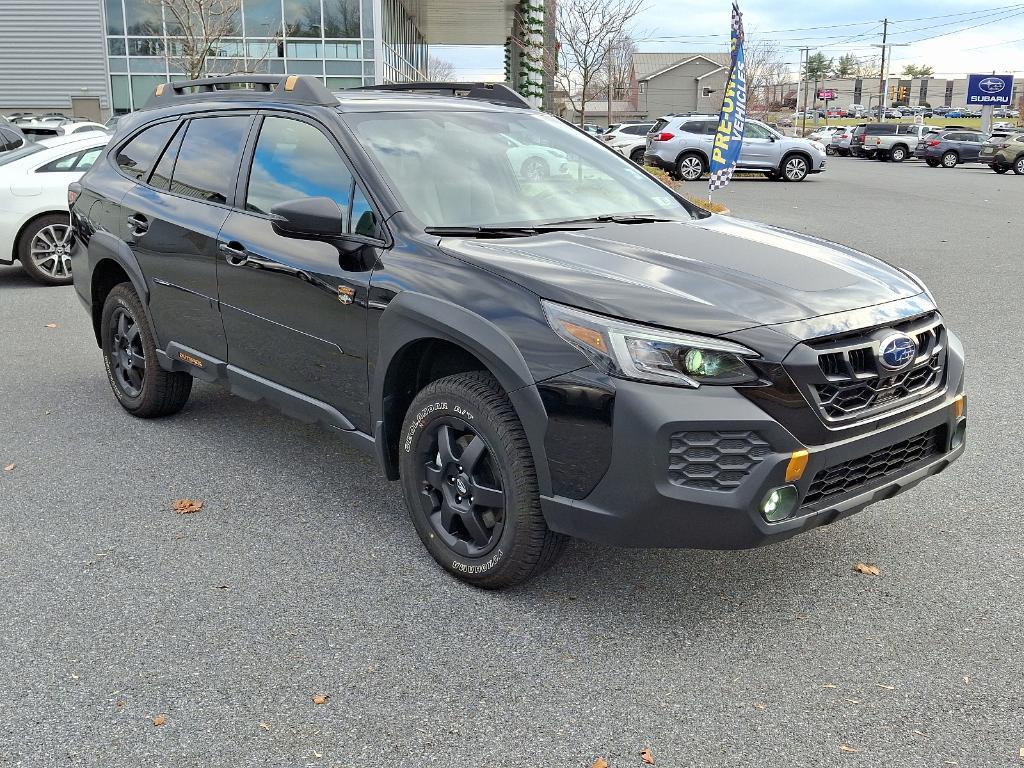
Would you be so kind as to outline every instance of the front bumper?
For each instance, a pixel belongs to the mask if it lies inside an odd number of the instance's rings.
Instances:
[[[585,498],[543,497],[542,506],[549,528],[588,541],[620,546],[719,549],[727,550],[759,547],[848,516],[872,503],[892,497],[942,471],[963,453],[966,443],[954,444],[956,429],[966,430],[966,418],[956,414],[955,401],[962,392],[962,375],[957,380],[900,421],[884,420],[885,428],[851,437],[838,436],[827,444],[805,446],[771,416],[731,388],[704,387],[688,390],[623,381],[616,382],[611,460],[607,472]],[[680,435],[720,433],[752,435],[760,453],[740,482],[729,490],[692,487],[673,474]],[[804,501],[819,472],[881,452],[935,430],[935,451],[888,472],[807,505]],[[786,472],[793,451],[809,449],[807,468],[796,482],[801,505],[791,518],[771,524],[760,515],[760,504],[770,489],[787,484]]]

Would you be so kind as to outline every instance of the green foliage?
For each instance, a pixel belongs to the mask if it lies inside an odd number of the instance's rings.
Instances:
[[[910,78],[926,78],[931,77],[934,73],[934,68],[928,65],[919,65],[907,64],[903,70],[903,76]]]
[[[826,78],[833,67],[833,60],[826,57],[821,51],[809,56],[805,64],[804,74],[807,79],[817,81]]]
[[[831,73],[834,78],[849,78],[856,77],[859,69],[859,62],[856,56],[851,53],[848,53],[838,58],[831,66]]]

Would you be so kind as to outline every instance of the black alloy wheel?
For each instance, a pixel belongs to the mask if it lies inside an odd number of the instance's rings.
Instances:
[[[141,330],[139,324],[126,307],[119,306],[114,309],[111,319],[110,329],[111,337],[109,354],[110,358],[110,369],[118,385],[129,398],[136,398],[140,396],[143,389],[146,370],[146,356],[142,341]]]

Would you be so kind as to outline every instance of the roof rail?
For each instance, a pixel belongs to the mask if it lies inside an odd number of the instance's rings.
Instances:
[[[265,98],[284,102],[332,106],[339,104],[337,98],[326,88],[321,80],[312,76],[290,75],[239,74],[241,75],[213,76],[194,80],[178,81],[159,84],[142,109],[146,110],[191,101],[207,101],[213,93],[215,99],[250,100],[257,98]]]
[[[532,109],[532,105],[522,96],[504,84],[479,82],[411,82],[358,87],[348,90],[365,91],[411,92],[426,92],[444,96],[450,96],[478,100],[520,108]]]

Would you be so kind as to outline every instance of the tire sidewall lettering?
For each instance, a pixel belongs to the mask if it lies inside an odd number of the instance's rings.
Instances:
[[[426,424],[430,416],[440,414],[452,414],[470,423],[474,422],[476,418],[474,413],[460,404],[442,400],[438,400],[420,409],[414,417],[406,433],[403,443],[403,450],[407,453],[411,453],[415,447],[417,435]]]

